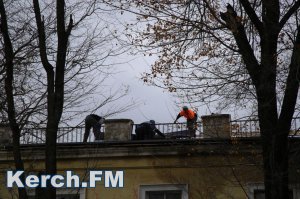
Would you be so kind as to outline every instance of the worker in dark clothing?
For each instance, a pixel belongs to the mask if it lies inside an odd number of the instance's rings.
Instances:
[[[95,114],[89,114],[85,119],[85,131],[84,135],[83,142],[87,142],[88,136],[89,138],[90,129],[93,128],[93,132],[94,134],[95,140],[100,140],[101,138],[101,126],[104,122],[105,119],[104,118],[99,116]],[[103,135],[102,138],[103,140]]]
[[[150,122],[144,122],[136,126],[136,130],[135,131],[136,135],[136,139],[139,140],[144,140],[153,139],[155,135],[156,134],[157,134],[163,138],[165,138],[165,135],[158,130],[155,126],[155,121],[153,120],[148,121]]]
[[[195,135],[196,128],[197,126],[196,127],[197,117],[198,117],[197,113],[190,109],[186,106],[183,106],[182,111],[180,111],[180,112],[177,116],[176,120],[174,121],[174,125],[180,117],[183,116],[187,119],[187,126],[188,130],[193,131]]]

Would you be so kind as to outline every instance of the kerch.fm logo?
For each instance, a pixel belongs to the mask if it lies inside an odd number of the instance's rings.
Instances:
[[[17,171],[15,172],[11,171],[7,171],[7,187],[11,189],[14,185],[20,188],[28,187],[29,188],[41,187],[43,188],[51,185],[52,186],[58,188],[62,187],[73,188],[85,188],[96,187],[96,182],[100,182],[104,180],[104,188],[124,188],[124,171],[94,171],[89,171],[89,175],[88,181],[81,181],[79,176],[75,174],[71,171],[66,171],[65,175],[30,175],[26,176],[25,180],[25,184],[20,180],[20,176],[25,172],[23,171]]]

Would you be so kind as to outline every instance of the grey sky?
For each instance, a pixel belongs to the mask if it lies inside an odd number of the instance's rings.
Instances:
[[[134,109],[128,111],[120,114],[115,115],[109,118],[121,118],[132,119],[136,123],[140,123],[149,120],[153,119],[158,123],[172,123],[175,119],[182,106],[185,105],[189,106],[189,104],[182,101],[178,98],[172,94],[163,89],[153,86],[146,85],[140,78],[142,73],[146,71],[150,72],[151,64],[156,60],[155,56],[149,57],[141,55],[137,55],[135,58],[127,54],[123,55],[118,58],[122,62],[132,60],[127,63],[121,64],[116,66],[117,71],[121,71],[114,75],[109,81],[112,85],[117,87],[121,85],[127,85],[131,88],[127,98],[133,98],[137,103]],[[211,114],[214,109],[211,107],[200,106],[202,107],[197,107],[199,116]],[[177,121],[181,122],[185,122],[185,118],[181,118]],[[115,103],[124,103],[123,101],[119,101]],[[101,115],[101,109],[97,112]],[[104,112],[107,110],[103,110]]]
[[[120,72],[112,77],[110,81],[112,84],[119,85],[129,85],[130,92],[129,93],[128,98],[133,98],[137,103],[134,109],[131,110],[124,113],[113,116],[113,118],[125,118],[132,119],[135,123],[139,123],[148,120],[153,119],[158,122],[173,122],[174,117],[177,115],[177,109],[174,103],[175,98],[171,96],[168,92],[164,91],[163,89],[152,86],[145,85],[141,79],[140,81],[141,73],[150,70],[150,64],[154,60],[146,57],[138,57],[128,63],[122,64],[116,67]],[[123,55],[130,59],[131,57],[127,55]]]
[[[155,61],[156,57],[154,56],[149,57],[145,56],[141,53],[135,56],[129,55],[131,51],[129,51],[116,57],[110,57],[109,63],[113,65],[116,63],[124,63],[115,65],[117,73],[112,76],[105,84],[114,89],[116,89],[123,85],[128,85],[130,91],[127,97],[127,100],[123,99],[102,108],[95,112],[96,114],[103,115],[108,112],[108,109],[118,105],[126,104],[128,99],[134,99],[138,104],[132,109],[126,112],[114,115],[108,118],[123,118],[132,119],[136,123],[141,123],[141,122],[153,119],[158,123],[172,123],[183,105],[189,105],[175,97],[163,89],[157,87],[146,85],[144,83],[140,78],[142,73],[146,71],[150,71],[151,64]],[[135,16],[126,12],[121,15],[120,13],[114,11],[108,15],[109,17],[104,19],[110,24],[109,26],[112,34],[116,33],[116,37],[121,37],[125,30],[124,24],[135,23]],[[198,109],[199,115],[210,114],[210,110],[206,107],[197,107]],[[142,29],[144,25],[138,25],[136,28]],[[117,45],[117,41],[112,41],[113,45],[111,46]],[[184,119],[180,119],[179,122],[184,121]]]

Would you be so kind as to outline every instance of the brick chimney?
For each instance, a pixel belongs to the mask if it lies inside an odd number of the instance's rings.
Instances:
[[[213,114],[211,115],[207,115],[200,117],[202,118],[203,126],[203,138],[230,138],[231,130],[230,122],[231,118],[230,114]]]
[[[131,137],[133,125],[133,121],[129,119],[106,119],[104,125],[105,125],[104,140],[113,141],[126,141],[131,140]]]

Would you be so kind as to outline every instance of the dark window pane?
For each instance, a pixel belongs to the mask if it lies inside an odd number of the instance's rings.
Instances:
[[[180,191],[147,191],[146,194],[146,199],[181,199],[182,197],[182,192]]]
[[[181,194],[182,196],[181,191],[175,191],[173,192],[166,193],[166,199],[181,199]]]
[[[265,199],[264,190],[254,190],[254,199]]]
[[[80,196],[77,194],[58,194],[60,195],[56,195],[56,199],[80,199]],[[29,196],[28,199],[34,199],[37,197],[33,196]]]
[[[258,190],[254,190],[254,199],[265,199],[265,191],[261,189],[256,189]],[[293,199],[293,191],[291,190],[289,190],[289,199]]]
[[[164,193],[159,191],[147,191],[146,194],[146,199],[164,199]]]
[[[62,195],[58,195],[57,194],[56,199],[80,199],[80,196],[77,194],[60,194]]]

